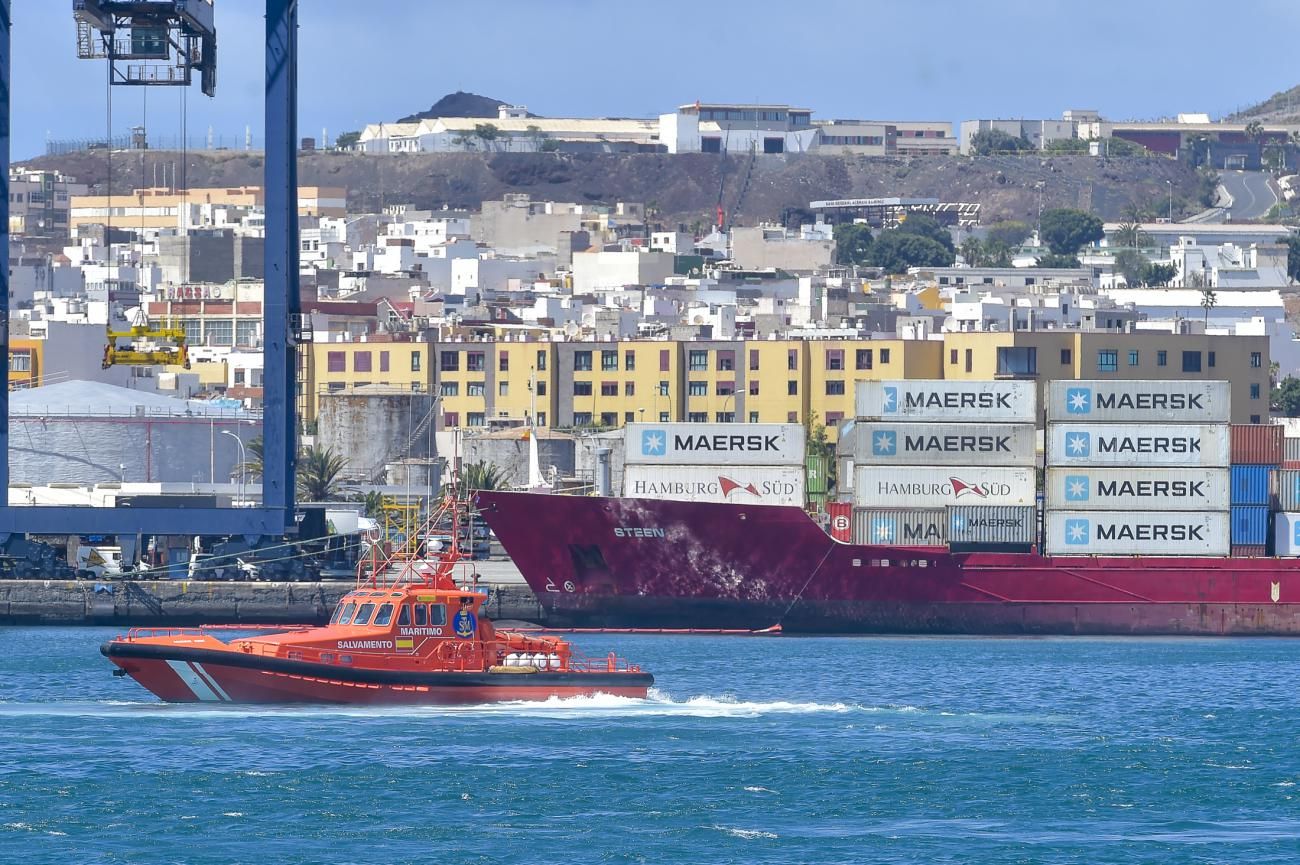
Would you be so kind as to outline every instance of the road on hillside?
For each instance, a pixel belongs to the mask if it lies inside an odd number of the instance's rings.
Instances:
[[[1220,173],[1220,182],[1232,198],[1233,203],[1228,209],[1232,221],[1243,221],[1263,218],[1278,201],[1278,197],[1271,184],[1268,173],[1254,171],[1225,171]]]

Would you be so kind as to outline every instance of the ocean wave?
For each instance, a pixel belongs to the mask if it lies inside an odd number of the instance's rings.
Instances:
[[[739,838],[748,840],[755,839],[779,839],[779,835],[768,831],[747,829],[717,825],[708,827],[714,830]]]

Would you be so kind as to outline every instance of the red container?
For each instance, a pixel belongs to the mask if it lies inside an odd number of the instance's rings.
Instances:
[[[1233,558],[1255,558],[1266,557],[1266,546],[1261,544],[1259,545],[1232,545],[1230,549],[1230,556]]]
[[[851,502],[831,502],[826,505],[829,518],[830,533],[833,538],[844,543],[852,543],[852,516],[853,506]]]
[[[1285,429],[1282,425],[1264,424],[1232,424],[1231,429],[1231,462],[1235,465],[1245,464],[1278,466],[1284,461]]]
[[[1284,460],[1281,466],[1282,470],[1300,470],[1300,460]]]

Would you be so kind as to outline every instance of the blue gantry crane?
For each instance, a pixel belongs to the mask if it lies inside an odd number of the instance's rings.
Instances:
[[[0,489],[7,493],[0,503],[0,546],[15,542],[22,534],[80,534],[117,535],[120,541],[140,535],[242,535],[250,546],[267,537],[294,533],[296,441],[295,391],[296,347],[304,329],[299,309],[296,138],[297,67],[297,0],[265,0],[265,169],[266,209],[264,337],[263,496],[261,507],[192,509],[8,506],[9,397],[7,387],[0,387]],[[196,71],[204,94],[213,95],[216,81],[216,33],[211,0],[72,0],[81,57],[107,59],[111,84],[189,86]],[[0,199],[0,245],[8,255],[11,80],[11,0],[0,0]],[[9,367],[9,268],[0,269],[0,353]]]

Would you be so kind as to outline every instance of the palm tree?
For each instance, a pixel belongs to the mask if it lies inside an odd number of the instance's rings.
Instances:
[[[462,465],[457,485],[458,491],[466,496],[474,491],[501,489],[505,484],[505,476],[500,467],[483,461]]]
[[[1217,298],[1216,293],[1213,288],[1207,286],[1202,289],[1202,298],[1200,304],[1205,311],[1205,322],[1208,326],[1208,316],[1211,309],[1217,305]]]
[[[978,238],[970,237],[963,242],[960,248],[960,252],[967,265],[971,267],[977,267],[981,265],[983,256],[983,246]]]
[[[340,476],[347,464],[347,459],[334,453],[331,448],[324,448],[318,445],[303,451],[299,458],[297,468],[297,494],[302,501],[330,501],[340,499],[344,491],[344,485]]]
[[[247,459],[245,463],[238,468],[244,472],[250,480],[257,480],[263,477],[264,469],[264,442],[263,437],[259,435],[249,440],[246,444]]]

